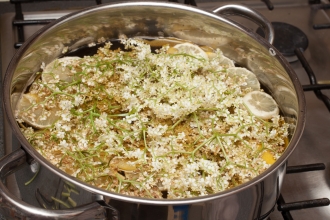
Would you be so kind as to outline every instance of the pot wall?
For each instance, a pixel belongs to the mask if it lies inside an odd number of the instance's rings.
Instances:
[[[286,165],[284,163],[278,170],[264,180],[248,188],[243,189],[231,194],[218,198],[213,199],[208,201],[191,204],[185,204],[174,206],[158,206],[132,203],[128,203],[125,201],[114,200],[107,197],[107,203],[117,209],[121,219],[128,220],[132,219],[155,220],[153,219],[162,220],[213,220],[217,219],[222,220],[241,220],[264,219],[272,212],[275,207],[277,199],[280,193],[280,190],[285,172]]]

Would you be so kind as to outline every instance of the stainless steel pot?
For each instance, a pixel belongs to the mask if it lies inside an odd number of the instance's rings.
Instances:
[[[41,219],[50,218],[68,218],[91,219],[108,217],[134,219],[265,219],[272,211],[278,198],[286,169],[286,161],[296,146],[303,131],[305,120],[305,103],[302,89],[295,74],[284,58],[271,44],[273,40],[273,31],[271,25],[259,14],[245,7],[237,5],[229,5],[219,8],[212,12],[203,11],[197,8],[179,4],[146,2],[135,2],[104,5],[91,8],[68,15],[45,27],[39,31],[22,46],[12,59],[5,76],[3,88],[3,106],[13,131],[23,147],[0,160],[0,173],[2,180],[9,174],[13,172],[22,164],[34,160],[51,170],[52,174],[72,183],[98,196],[99,200],[75,209],[59,210],[48,210],[34,207],[21,201],[10,193],[0,181],[0,211],[10,217]],[[246,67],[254,72],[260,81],[276,100],[286,120],[292,124],[289,145],[284,153],[268,170],[252,180],[233,189],[207,196],[186,199],[166,200],[140,198],[125,196],[93,187],[70,176],[53,166],[38,153],[34,149],[22,134],[14,116],[17,99],[33,81],[43,62],[47,64],[67,51],[73,51],[80,47],[102,40],[118,39],[121,34],[129,37],[144,36],[157,38],[162,37],[175,37],[192,41],[199,44],[221,49],[227,57],[234,60],[238,65]],[[266,34],[266,40],[228,19],[222,16],[234,14],[251,19],[261,26]],[[164,210],[159,213],[152,210]],[[114,210],[108,205],[113,204]]]

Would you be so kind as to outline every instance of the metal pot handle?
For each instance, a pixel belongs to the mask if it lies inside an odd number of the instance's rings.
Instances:
[[[0,159],[0,175],[1,179],[0,184],[0,213],[11,219],[78,219],[105,219],[108,217],[107,214],[106,209],[112,209],[112,214],[116,214],[114,209],[98,202],[94,202],[78,207],[72,209],[58,210],[51,210],[40,208],[35,207],[29,204],[22,201],[11,193],[6,187],[3,182],[6,176],[13,173],[19,169],[20,165],[26,163],[27,156],[26,152],[22,149],[18,149]],[[118,219],[117,216],[113,215],[112,219]]]
[[[271,44],[273,44],[274,38],[274,30],[270,22],[261,14],[260,13],[249,8],[241,5],[229,4],[231,5],[228,5],[222,6],[212,11],[215,13],[226,16],[229,15],[235,15],[243,17],[248,19],[254,22],[260,26],[264,32],[265,34],[265,39]]]

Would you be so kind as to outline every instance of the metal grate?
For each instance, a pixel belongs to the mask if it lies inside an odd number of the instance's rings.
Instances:
[[[281,213],[284,220],[293,220],[290,211],[305,209],[310,208],[326,206],[330,205],[330,200],[327,198],[313,199],[309,200],[299,201],[288,203],[286,203],[282,195],[280,195],[278,200],[277,203],[277,208]],[[299,173],[306,172],[323,170],[326,168],[325,167],[324,163],[318,163],[316,164],[311,164],[296,166],[291,166],[287,167],[286,173],[289,174]]]
[[[315,4],[317,5],[312,5],[311,8],[313,10],[330,10],[330,4]],[[313,27],[315,30],[325,29],[329,29],[330,27],[330,23],[325,23],[323,24],[314,24]]]
[[[17,27],[18,38],[18,42],[15,43],[14,46],[16,49],[22,46],[22,45],[25,41],[24,30],[24,26],[27,25],[45,25],[50,23],[56,19],[44,19],[28,20],[24,20],[24,17],[22,9],[22,4],[36,2],[48,2],[52,1],[52,2],[77,1],[81,1],[79,0],[10,0],[10,4],[11,3],[15,5],[15,18],[12,23],[15,27]],[[265,3],[265,4],[269,10],[273,10],[274,8],[273,3],[269,0],[260,0]],[[183,3],[188,5],[197,6],[197,4],[195,0],[184,0],[184,2]],[[96,5],[102,4],[102,0],[91,0],[89,1],[95,1]],[[179,0],[167,0],[170,2],[179,2]]]
[[[329,97],[323,94],[321,90],[326,89],[330,89],[330,84],[319,84],[313,71],[303,54],[303,48],[296,48],[295,53],[309,77],[310,85],[303,85],[303,91],[314,91],[317,98],[321,100],[325,104],[330,112],[330,101]],[[299,201],[288,203],[285,202],[284,197],[280,194],[277,204],[277,208],[281,213],[284,220],[293,220],[290,211],[305,209],[310,208],[326,206],[330,205],[330,200],[327,198],[323,198]],[[291,166],[287,167],[286,173],[291,174],[314,171],[325,170],[325,163],[317,163],[315,164],[311,164],[296,166]]]
[[[318,82],[314,73],[308,62],[304,56],[301,48],[297,48],[296,50],[295,48],[295,53],[301,63],[307,74],[309,78],[310,84],[311,85],[303,85],[304,92],[305,91],[314,91],[315,94],[317,98],[321,100],[326,106],[329,111],[330,111],[330,98],[324,94],[323,94],[321,90],[330,88],[330,84],[318,84]]]
[[[46,19],[28,20],[24,20],[24,17],[22,9],[22,4],[36,2],[59,1],[57,2],[64,1],[80,1],[78,0],[10,0],[10,3],[14,4],[15,8],[15,17],[12,23],[17,29],[18,39],[18,43],[17,41],[14,45],[15,48],[19,48],[25,41],[24,30],[24,26],[27,25],[45,25],[55,20],[56,19]],[[102,0],[91,0],[89,1],[95,1],[96,5],[102,4]]]

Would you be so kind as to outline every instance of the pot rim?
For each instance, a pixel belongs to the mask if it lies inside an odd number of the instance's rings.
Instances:
[[[124,2],[122,3],[112,3],[91,7],[75,12],[69,14],[43,27],[27,40],[16,53],[12,59],[6,71],[3,83],[3,107],[12,130],[22,145],[25,151],[44,166],[62,178],[84,189],[93,193],[124,201],[144,204],[159,205],[183,205],[204,202],[228,196],[244,190],[262,181],[278,169],[282,168],[286,169],[286,161],[295,148],[303,132],[305,124],[305,116],[306,106],[302,87],[296,75],[291,67],[284,57],[270,44],[263,38],[248,31],[236,23],[226,19],[212,12],[206,11],[193,6],[189,6],[177,3],[153,2]],[[287,72],[291,80],[297,94],[299,109],[297,120],[296,127],[289,144],[286,150],[276,162],[265,171],[256,177],[249,181],[233,188],[209,195],[182,199],[157,199],[129,196],[101,189],[90,185],[67,174],[49,162],[32,147],[21,132],[19,127],[15,119],[11,106],[11,81],[18,62],[24,52],[28,49],[30,44],[34,42],[47,31],[67,21],[83,15],[101,10],[105,10],[111,8],[119,8],[128,6],[135,7],[139,6],[162,7],[174,8],[180,10],[186,10],[206,16],[222,22],[228,23],[258,41],[263,46],[276,52],[277,59]]]

